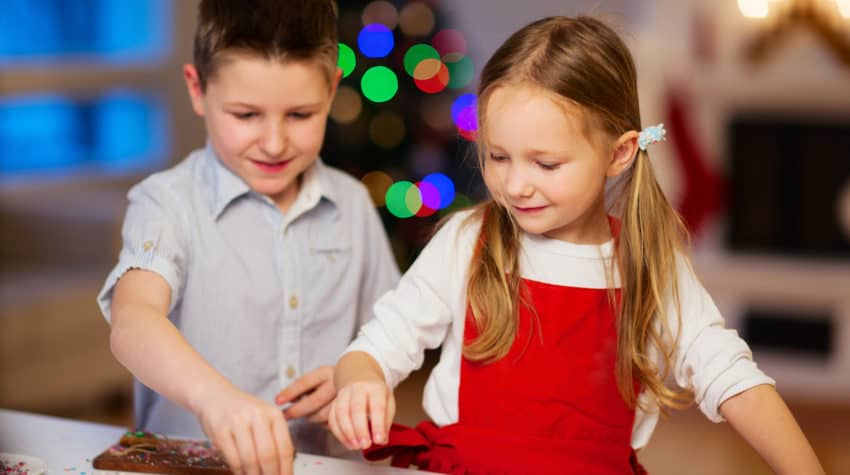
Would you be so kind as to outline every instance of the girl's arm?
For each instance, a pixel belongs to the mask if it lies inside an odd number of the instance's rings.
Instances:
[[[720,411],[731,425],[778,474],[825,474],[824,470],[821,466],[811,446],[788,408],[772,385],[760,385],[754,387],[728,399],[721,404]]]
[[[140,381],[170,400],[194,413],[199,419],[205,433],[222,452],[233,472],[246,474],[273,473],[291,474],[294,454],[284,417],[278,408],[238,389],[212,367],[190,345],[167,317],[172,292],[166,280],[156,273],[137,269],[128,271],[117,282],[112,300],[110,345],[114,355]]]
[[[395,413],[395,403],[392,389],[387,385],[380,364],[366,352],[354,351],[343,355],[337,364],[334,375],[334,383],[338,390],[336,398],[332,404],[328,420],[331,431],[349,450],[369,448],[372,443],[383,444],[387,442],[389,430]]]

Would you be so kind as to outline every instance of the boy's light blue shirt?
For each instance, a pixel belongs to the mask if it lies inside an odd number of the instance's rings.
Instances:
[[[269,198],[251,191],[244,181],[221,164],[208,144],[171,169],[150,176],[129,191],[129,204],[122,230],[123,244],[118,263],[109,275],[97,300],[103,313],[109,322],[113,289],[118,279],[129,269],[145,269],[161,275],[171,287],[172,297],[169,317],[196,351],[236,386],[267,401],[300,376],[320,366],[334,364],[362,323],[371,318],[373,302],[397,283],[399,275],[385,232],[363,184],[318,160],[303,174],[301,188],[288,213],[282,213]],[[139,428],[169,435],[199,438],[205,437],[195,416],[135,381],[136,424]],[[296,422],[290,424],[297,450],[323,454],[326,429]]]

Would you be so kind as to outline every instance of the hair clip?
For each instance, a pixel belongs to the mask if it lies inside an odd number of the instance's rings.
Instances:
[[[665,140],[666,135],[666,131],[663,123],[657,125],[644,128],[639,134],[638,143],[639,147],[642,151],[646,151],[648,146],[655,143]]]

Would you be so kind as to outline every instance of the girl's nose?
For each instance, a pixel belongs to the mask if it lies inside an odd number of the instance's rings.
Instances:
[[[531,182],[527,179],[519,168],[514,166],[509,169],[508,171],[505,183],[505,191],[508,196],[512,198],[525,198],[531,196],[534,191],[534,187]]]

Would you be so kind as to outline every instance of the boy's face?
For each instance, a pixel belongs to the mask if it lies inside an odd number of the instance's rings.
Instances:
[[[222,58],[214,75],[208,79],[206,90],[202,92],[195,67],[191,65],[184,66],[184,75],[195,112],[204,119],[208,136],[218,156],[225,166],[245,181],[252,190],[271,197],[282,210],[288,210],[299,190],[299,175],[315,161],[323,142],[328,113],[340,78],[339,71],[329,85],[326,74],[318,62],[308,61],[294,61],[282,62],[251,55],[231,53]]]

